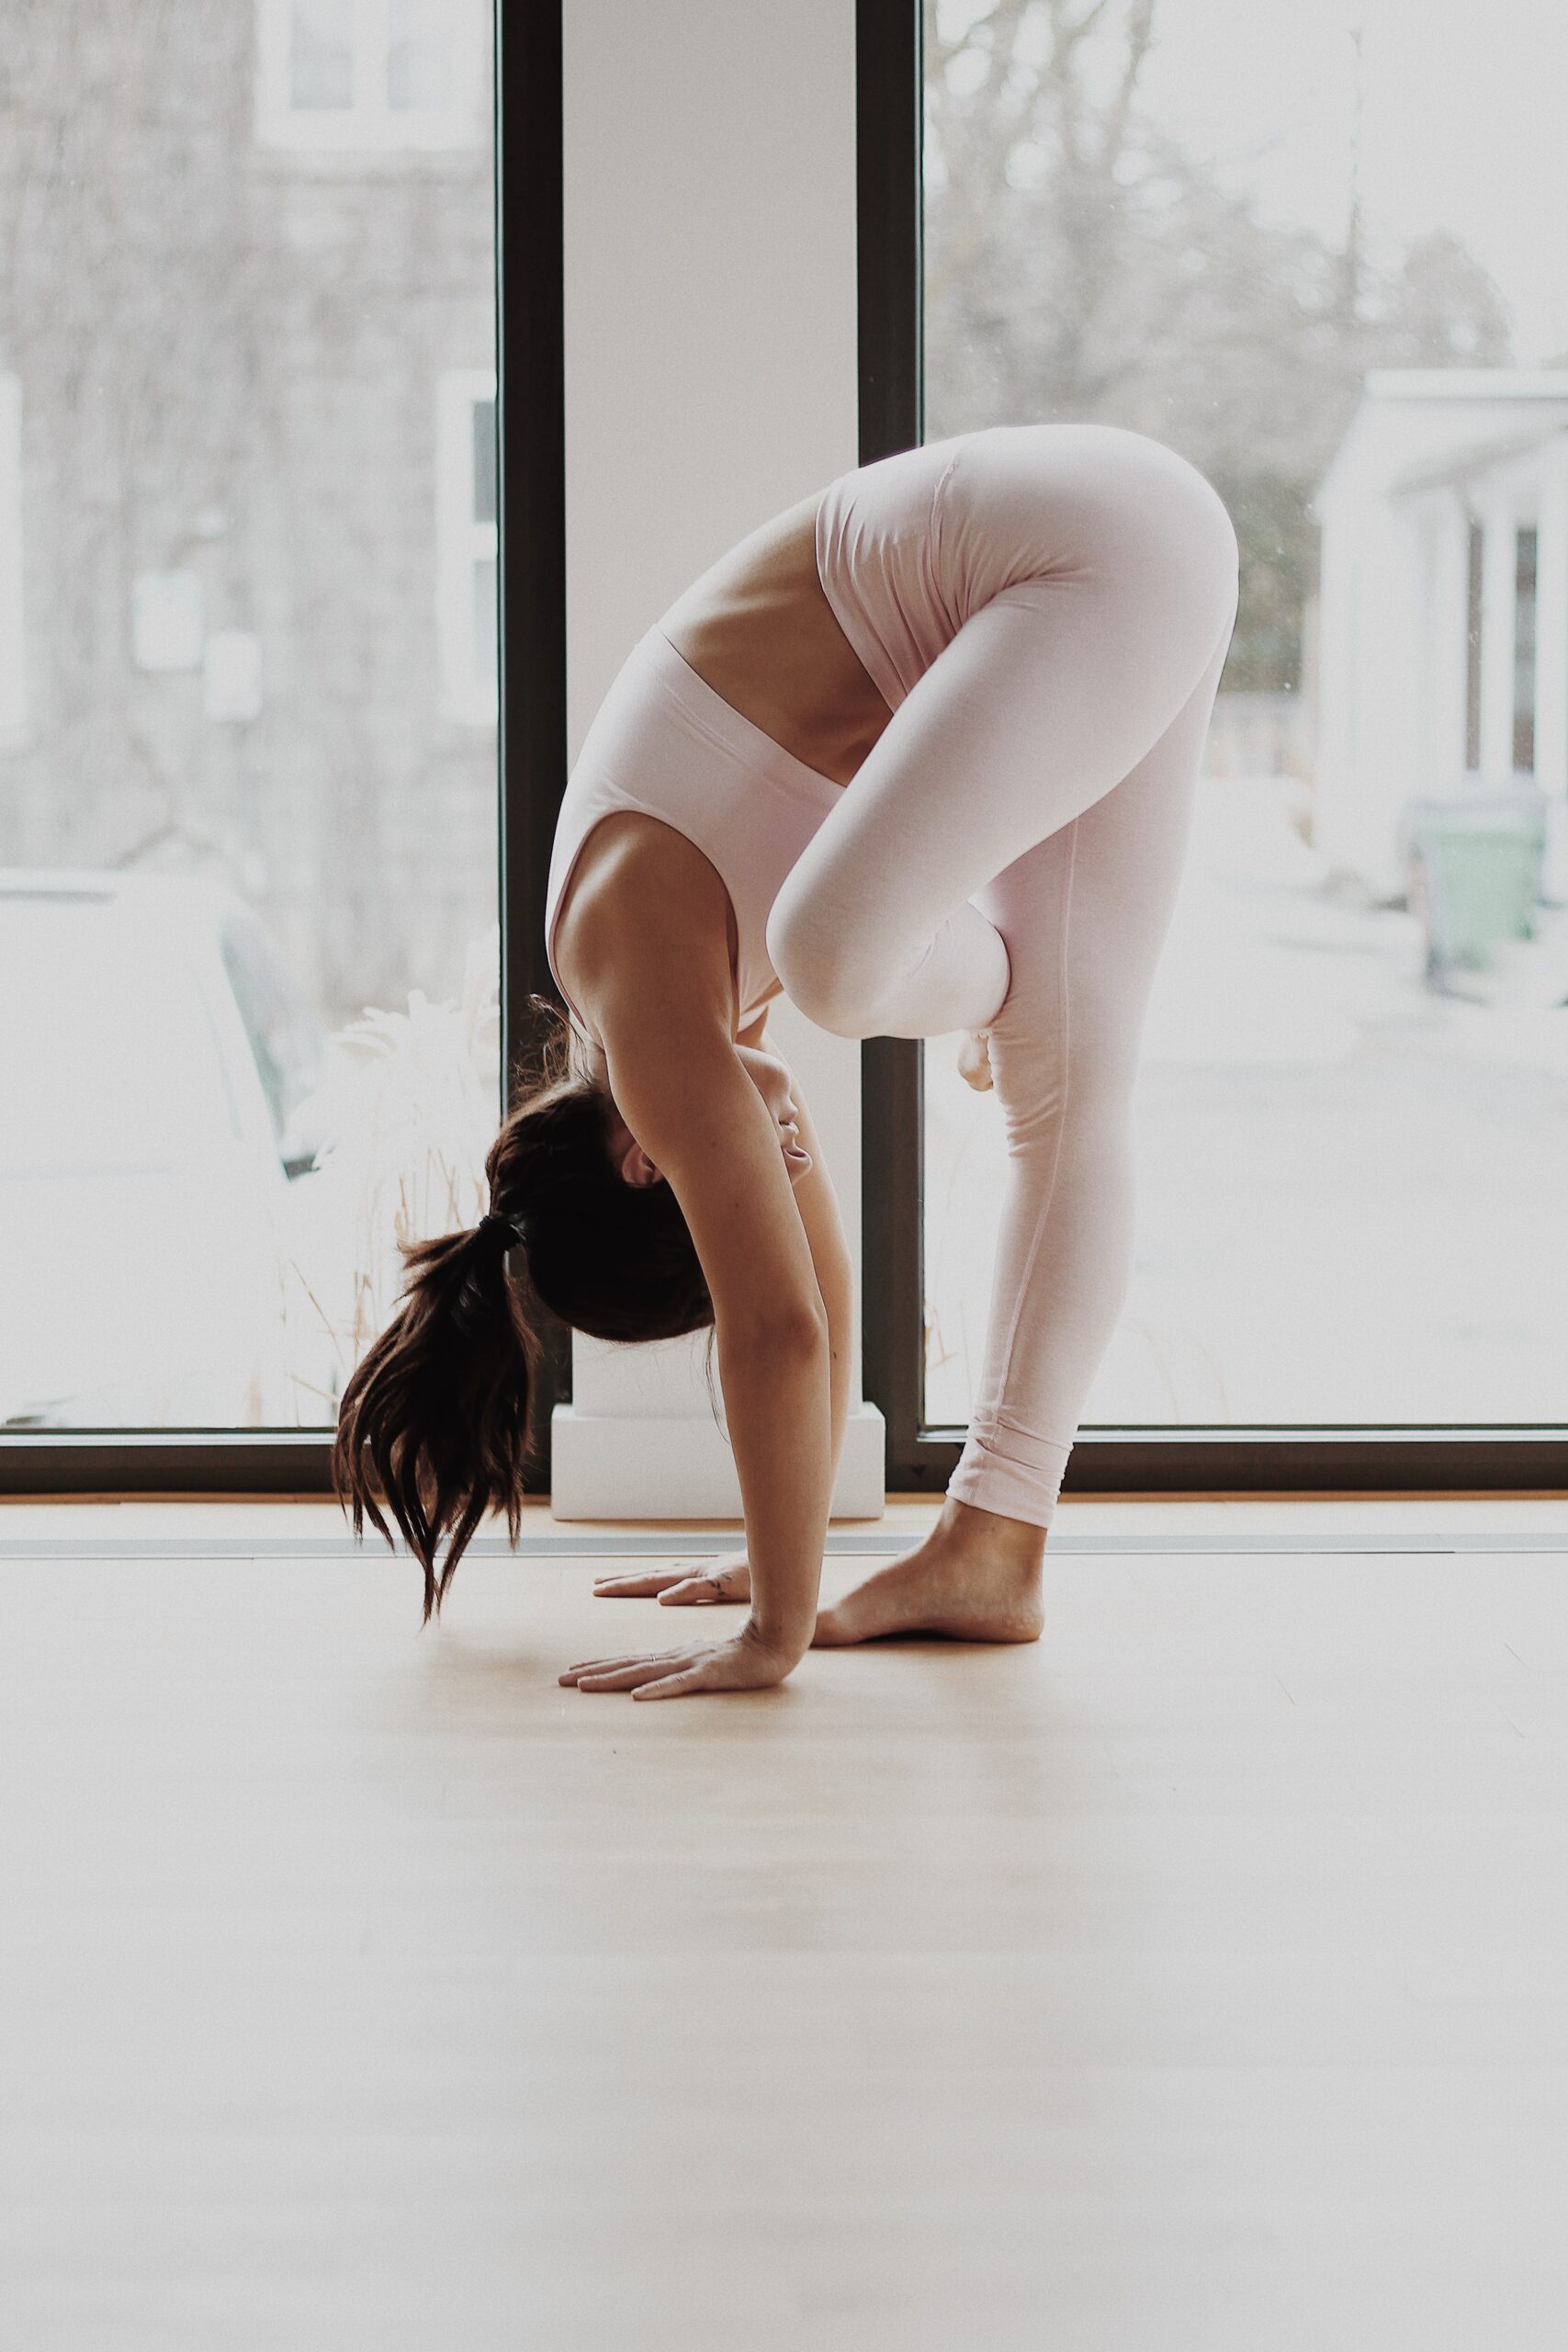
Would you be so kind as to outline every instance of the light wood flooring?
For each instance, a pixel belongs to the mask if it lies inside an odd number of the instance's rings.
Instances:
[[[1551,1499],[1270,1501],[1068,1500],[1048,1553],[1044,1641],[1010,1651],[912,1642],[811,1656],[780,1693],[649,1706],[557,1687],[571,1659],[739,1621],[592,1600],[589,1581],[630,1539],[528,1515],[525,1555],[468,1560],[440,1628],[421,1632],[413,1567],[345,1551],[330,1505],[16,1504],[0,1508],[0,2343],[16,2352],[1562,2352],[1568,2319],[1568,1506]],[[931,1504],[835,1532],[829,1594],[930,1523]]]

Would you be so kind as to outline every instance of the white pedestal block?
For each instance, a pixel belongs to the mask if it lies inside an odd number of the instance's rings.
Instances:
[[[735,1463],[727,1435],[708,1412],[657,1417],[636,1411],[590,1414],[572,1405],[557,1405],[552,1415],[551,1512],[556,1520],[739,1519],[743,1512]],[[833,1519],[879,1520],[885,1513],[885,1422],[879,1408],[863,1401],[851,1408],[831,1508]]]

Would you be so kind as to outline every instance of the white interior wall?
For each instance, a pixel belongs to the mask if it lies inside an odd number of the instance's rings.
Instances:
[[[737,7],[732,0],[666,0],[657,8],[629,8],[624,0],[566,0],[564,12],[565,321],[570,746],[574,756],[601,698],[633,643],[693,579],[754,526],[857,462],[854,0],[793,0],[790,8]],[[694,1340],[626,1351],[575,1338],[572,1406],[558,1408],[553,1427],[553,1507],[557,1517],[733,1516],[740,1510],[734,1464],[702,1377],[703,1346]],[[813,1109],[857,1252],[860,1223],[859,1046],[827,1035],[782,1004],[769,1022]],[[884,1443],[880,1415],[863,1406],[852,1417],[835,1502],[836,1516],[874,1516],[882,1510]]]

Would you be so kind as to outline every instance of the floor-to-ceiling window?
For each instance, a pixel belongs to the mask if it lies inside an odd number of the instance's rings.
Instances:
[[[0,292],[0,1429],[22,1430],[324,1428],[349,1370],[392,1306],[403,1239],[476,1217],[499,1099],[495,243],[491,0],[186,0],[178,8],[20,0],[8,10],[0,199],[8,260]]]
[[[1504,0],[1484,19],[1411,0],[927,0],[924,20],[924,430],[928,439],[998,421],[1091,417],[1152,433],[1197,462],[1225,495],[1242,543],[1241,613],[1212,729],[1186,881],[1151,1008],[1137,1107],[1139,1229],[1128,1306],[1089,1397],[1084,1426],[1534,1424],[1562,1421],[1568,1263],[1560,1235],[1568,1124],[1568,286],[1551,232],[1568,187],[1556,119],[1568,34],[1543,0]],[[974,1399],[1005,1161],[998,1105],[962,1082],[953,1038],[924,1047],[923,1417],[931,1428],[962,1427]]]

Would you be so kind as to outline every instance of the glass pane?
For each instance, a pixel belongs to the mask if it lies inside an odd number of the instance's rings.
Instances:
[[[288,1159],[288,1141],[299,1114],[320,1082],[324,1059],[323,1038],[310,1006],[263,928],[247,913],[235,909],[223,927],[220,943],[224,969],[243,1027],[281,1153]]]
[[[288,0],[290,18],[290,102],[297,110],[344,110],[354,104],[354,63],[353,59],[354,0]]]
[[[474,592],[473,613],[475,678],[481,694],[493,701],[498,690],[497,568],[495,558],[477,560],[474,565]]]
[[[0,420],[20,421],[0,451],[0,503],[22,520],[4,555],[21,589],[0,596],[0,637],[26,615],[26,662],[0,746],[0,1427],[326,1426],[352,1366],[391,1309],[401,1273],[397,1241],[477,1218],[499,1099],[496,739],[484,709],[453,718],[436,629],[451,538],[449,382],[494,375],[491,154],[479,142],[438,175],[382,154],[371,175],[335,171],[325,214],[318,163],[268,152],[265,205],[253,202],[255,158],[207,129],[256,120],[252,44],[169,43],[163,10],[64,0],[10,60]],[[475,645],[494,651],[494,561],[473,576]],[[322,57],[348,11],[296,9]],[[472,542],[465,447],[451,503]],[[161,103],[127,112],[123,94],[152,74]],[[366,275],[355,257],[384,240],[386,268]]]
[[[1568,23],[1540,0],[1501,0],[1483,23],[1421,0],[1153,0],[1088,10],[1059,0],[926,0],[926,382],[930,437],[1010,420],[1095,419],[1150,433],[1196,462],[1224,495],[1242,542],[1241,612],[1209,740],[1186,876],[1148,1013],[1136,1099],[1136,1246],[1127,1302],[1088,1400],[1083,1425],[1560,1420],[1568,1260],[1560,1240],[1568,1109],[1568,286],[1551,234],[1568,190],[1556,96],[1568,72]],[[1005,1161],[998,1102],[963,1083],[951,1038],[926,1046],[926,1419],[962,1427],[974,1403]]]
[[[453,0],[389,0],[388,103],[392,110],[436,111],[448,102],[447,63],[453,34]]]
[[[493,525],[498,515],[497,492],[498,455],[496,435],[496,405],[493,400],[479,400],[472,404],[473,515],[474,521]]]
[[[79,1179],[99,1167],[175,1165],[198,1148],[230,1150],[241,1135],[238,1117],[196,944],[162,922],[164,893],[152,892],[141,921],[135,889],[95,893],[39,878],[0,890],[0,999],[11,1012],[0,1027],[0,1160],[9,1180]],[[61,1086],[61,1064],[96,1073],[92,1088]]]

